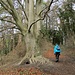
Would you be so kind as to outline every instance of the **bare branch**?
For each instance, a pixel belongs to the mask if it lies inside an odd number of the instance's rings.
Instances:
[[[48,6],[44,8],[39,14],[39,17],[43,11],[48,8]]]
[[[45,18],[47,14],[50,9],[51,6],[53,2],[53,0],[51,0],[50,5],[49,3],[48,9],[45,13],[44,18]]]
[[[13,17],[14,19],[18,17],[14,16],[16,15],[16,12],[13,5],[12,0],[7,0],[7,1],[9,5],[9,6],[4,2],[5,1],[0,0],[0,3],[4,9],[10,13]],[[10,6],[10,9],[9,7]]]
[[[6,27],[0,30],[0,32],[4,31],[4,30],[16,28],[15,26],[10,26],[12,27]]]
[[[6,20],[4,19],[8,17],[9,16],[4,16],[6,17],[0,18],[1,21],[7,21],[8,22],[16,25],[16,23],[15,23],[10,20]]]
[[[10,13],[12,13],[9,7],[6,3],[1,0],[0,1],[0,3],[4,9],[8,11]]]
[[[8,3],[12,9],[10,10],[14,9],[13,3],[12,0],[7,0]]]
[[[49,11],[51,6],[53,2],[53,0],[51,0],[50,4],[49,4],[48,8],[43,17],[44,18],[41,18],[33,22],[30,26],[28,30],[29,33],[31,28],[35,23],[36,23],[41,20],[44,20],[48,12]]]
[[[6,21],[15,25],[17,24],[9,20],[3,20],[1,21]]]
[[[54,1],[51,1],[51,2],[48,7],[47,5],[39,14],[40,16],[41,14],[44,10],[48,8],[48,11],[50,6],[51,6],[51,3],[54,3],[58,1],[59,0]]]
[[[20,0],[18,0],[19,4],[20,4],[25,15],[28,22],[28,18],[25,11],[24,7],[21,3]]]
[[[37,20],[32,23],[29,28],[28,31],[30,34],[30,30],[32,26],[36,23],[41,20],[44,20],[44,18],[41,18]]]
[[[1,18],[0,19],[0,20],[10,17],[11,19],[11,16],[5,16]]]

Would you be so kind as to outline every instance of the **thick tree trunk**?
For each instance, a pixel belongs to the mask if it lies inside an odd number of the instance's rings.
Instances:
[[[20,64],[33,63],[39,61],[39,62],[43,61],[44,62],[46,60],[47,62],[48,60],[47,61],[46,58],[44,61],[44,57],[43,56],[43,60],[41,55],[40,57],[36,55],[40,52],[39,48],[40,49],[38,46],[38,44],[36,43],[38,35],[39,35],[39,31],[41,26],[40,27],[41,23],[40,21],[36,23],[38,24],[37,25],[33,25],[31,28],[31,32],[26,34],[24,37],[24,39],[26,47],[26,55],[24,57],[19,63]],[[28,29],[30,26],[34,21],[34,0],[29,0],[29,13],[28,17],[29,15],[28,19],[29,17],[28,22]],[[39,14],[41,10],[41,4],[40,0],[39,0],[37,4],[37,19],[39,19],[40,18]],[[41,61],[38,60],[40,60],[41,58]],[[40,3],[40,4],[39,5],[39,3]],[[34,28],[34,26],[35,26],[35,27]]]
[[[44,57],[40,54],[41,55],[38,55],[39,51],[39,48],[36,42],[36,40],[32,34],[27,34],[24,39],[25,40],[26,50],[26,54],[23,58],[19,63],[18,65],[24,64],[28,64],[37,63],[38,62],[40,64],[51,64],[51,62],[49,61],[50,60]],[[41,60],[41,61],[40,62],[40,60]]]
[[[26,47],[26,54],[23,59],[19,62],[19,64],[23,64],[28,62],[31,63],[32,63],[31,59],[33,59],[35,54],[36,44],[36,40],[32,34],[30,33],[28,33],[24,38],[25,43]]]
[[[29,61],[31,63],[30,59],[33,57],[34,57],[34,52],[35,44],[35,40],[33,32],[33,26],[31,29],[31,33],[27,33],[24,37],[24,39],[26,47],[26,54],[22,60],[21,60],[19,64],[21,64],[25,63]],[[29,0],[29,14],[28,27],[29,28],[31,24],[34,20],[34,0]]]

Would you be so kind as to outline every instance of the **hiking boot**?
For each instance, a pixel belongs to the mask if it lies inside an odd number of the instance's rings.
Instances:
[[[56,62],[60,61],[58,60],[57,58]]]

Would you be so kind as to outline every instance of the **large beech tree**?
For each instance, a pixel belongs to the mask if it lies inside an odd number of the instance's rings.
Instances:
[[[39,47],[37,47],[37,45],[36,41],[37,37],[39,34],[39,30],[41,29],[40,26],[41,28],[40,24],[41,26],[41,21],[45,19],[43,18],[45,18],[47,14],[50,9],[50,7],[55,0],[54,1],[52,0],[50,0],[47,6],[43,9],[42,4],[43,6],[43,0],[35,0],[35,3],[34,0],[0,0],[0,4],[1,4],[0,8],[0,12],[3,12],[11,14],[7,16],[0,17],[0,20],[9,22],[13,24],[13,27],[17,27],[17,28],[21,33],[23,35],[23,39],[26,47],[26,53],[24,57],[19,63],[20,64],[22,64],[27,58],[29,62],[30,61],[31,64],[34,60],[34,56],[37,52],[37,49],[39,52]],[[8,19],[9,16],[10,18],[11,16],[12,20]],[[59,0],[56,0],[57,1]]]

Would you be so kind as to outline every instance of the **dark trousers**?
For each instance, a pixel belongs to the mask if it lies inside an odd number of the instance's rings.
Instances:
[[[59,60],[60,52],[56,52],[55,54],[56,60],[57,63]]]

